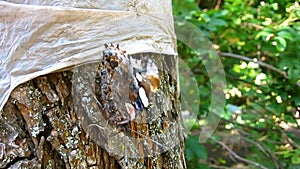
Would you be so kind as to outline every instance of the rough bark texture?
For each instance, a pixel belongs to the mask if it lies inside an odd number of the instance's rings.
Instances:
[[[155,61],[168,69],[168,73],[160,72],[161,78],[160,90],[168,99],[169,103],[162,105],[160,113],[156,113],[156,120],[149,123],[138,124],[140,123],[130,122],[123,125],[112,125],[113,131],[108,131],[102,123],[107,119],[98,119],[97,116],[102,117],[99,113],[93,114],[88,114],[88,111],[94,106],[99,108],[99,105],[95,102],[95,98],[90,99],[91,95],[87,95],[85,99],[93,101],[86,103],[82,102],[82,97],[75,98],[72,94],[72,90],[78,90],[79,93],[88,88],[83,78],[89,78],[89,73],[92,77],[98,71],[92,72],[96,64],[84,65],[80,70],[81,72],[84,68],[88,75],[74,77],[74,71],[69,70],[55,73],[39,77],[20,85],[12,92],[10,97],[4,108],[0,113],[0,168],[53,168],[57,169],[66,168],[99,168],[104,169],[127,168],[186,168],[184,158],[182,126],[179,112],[176,82],[176,58],[172,57],[152,54]],[[117,147],[109,147],[110,143],[105,132],[110,132],[107,134],[114,134],[113,132],[123,133],[124,137],[132,137],[128,141],[133,143],[139,156],[135,158],[128,157],[128,151],[134,151],[132,146],[120,144],[122,152],[119,154],[107,153]],[[160,133],[166,133],[160,139],[164,144],[163,146],[150,139],[146,139],[147,144],[141,144],[136,140],[139,138],[149,138]],[[88,133],[84,127],[86,121],[92,121],[97,127],[93,128],[95,131]],[[146,155],[156,150],[163,153],[157,153],[151,157]],[[107,147],[99,146],[101,141],[107,142]],[[96,93],[101,92],[99,87],[94,87]],[[92,138],[91,133],[101,138],[99,139]],[[175,139],[179,140],[178,144],[173,144]],[[144,114],[150,112],[142,112],[142,119]],[[114,143],[118,143],[118,138],[116,138]],[[159,102],[164,103],[165,98]]]

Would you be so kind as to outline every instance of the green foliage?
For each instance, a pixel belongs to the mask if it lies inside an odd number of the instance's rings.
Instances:
[[[208,168],[207,165],[203,164],[198,164],[198,160],[200,159],[207,160],[207,151],[205,147],[203,145],[199,144],[199,138],[194,136],[191,136],[186,140],[185,145],[185,152],[187,161],[189,162],[188,165],[189,168]]]
[[[227,101],[226,112],[220,116],[223,120],[219,127],[225,130],[236,131],[242,135],[247,144],[248,154],[244,157],[269,168],[300,168],[300,136],[295,131],[299,130],[300,121],[297,112],[300,108],[300,6],[298,2],[287,0],[269,0],[265,1],[249,0],[224,0],[220,9],[201,9],[194,0],[173,0],[173,10],[174,14],[192,23],[204,32],[219,52],[236,54],[245,56],[254,60],[252,61],[233,58],[220,54],[227,78],[227,89],[225,90]],[[192,69],[198,83],[201,100],[199,116],[203,118],[208,111],[210,103],[210,94],[211,90],[208,76],[201,60],[196,53],[178,41],[178,52]],[[191,163],[190,166],[197,166],[199,159],[207,162],[206,150],[193,137],[186,140],[186,148],[187,160]],[[197,145],[200,152],[194,151]]]

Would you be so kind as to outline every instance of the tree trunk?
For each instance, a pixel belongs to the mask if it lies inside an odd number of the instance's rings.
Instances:
[[[99,168],[103,169],[126,168],[185,168],[182,120],[179,110],[177,79],[177,66],[176,57],[156,54],[138,54],[132,57],[141,58],[146,56],[151,58],[153,62],[165,70],[159,72],[160,78],[159,86],[151,101],[149,108],[138,112],[134,120],[126,120],[127,116],[118,118],[117,114],[111,114],[113,107],[103,108],[103,105],[112,104],[121,107],[116,98],[120,97],[127,98],[128,94],[121,91],[112,86],[111,90],[116,90],[117,95],[109,104],[108,98],[102,98],[104,90],[102,81],[101,66],[97,63],[92,63],[75,68],[38,77],[23,84],[14,89],[8,101],[0,114],[0,131],[1,135],[0,142],[0,168]],[[96,79],[92,85],[90,77]]]

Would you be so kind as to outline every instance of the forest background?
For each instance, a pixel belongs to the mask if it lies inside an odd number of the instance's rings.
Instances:
[[[265,1],[251,0],[173,0],[173,15],[180,18],[198,27],[211,42],[213,47],[217,52],[224,67],[226,78],[226,86],[225,93],[226,101],[225,112],[221,114],[221,120],[217,129],[211,139],[203,143],[199,143],[198,134],[202,127],[201,120],[205,118],[209,110],[211,94],[210,79],[199,55],[178,40],[178,51],[183,60],[188,64],[196,78],[199,88],[200,98],[198,120],[194,123],[186,141],[186,157],[189,168],[280,168],[293,169],[300,168],[300,132],[299,128],[300,122],[300,9],[299,2],[288,0],[269,0]]]

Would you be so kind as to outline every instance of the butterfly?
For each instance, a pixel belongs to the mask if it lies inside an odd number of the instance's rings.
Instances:
[[[151,104],[150,96],[158,90],[160,83],[159,77],[158,75],[159,71],[157,67],[152,60],[146,57],[136,58],[127,55],[125,50],[120,50],[119,45],[109,45],[105,44],[105,49],[103,52],[103,59],[101,68],[101,72],[102,80],[101,85],[106,86],[101,92],[101,96],[102,100],[100,102],[104,104],[101,106],[105,108],[106,115],[110,121],[113,121],[117,124],[123,124],[127,123],[135,118],[138,113],[148,109]],[[106,101],[111,100],[113,101]]]

